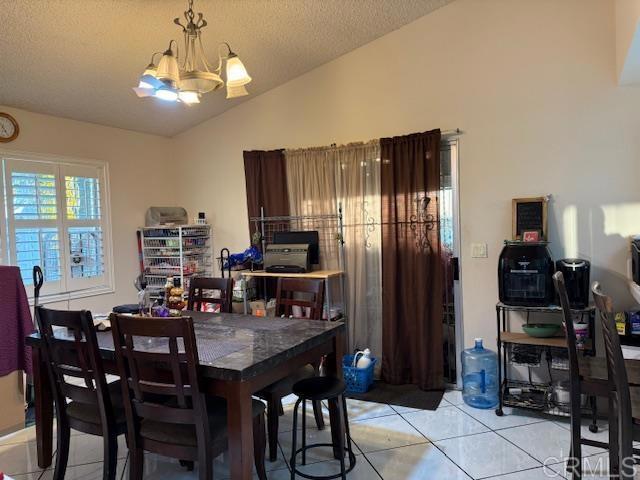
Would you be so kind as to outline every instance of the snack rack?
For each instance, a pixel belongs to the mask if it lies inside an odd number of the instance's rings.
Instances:
[[[192,276],[211,276],[213,267],[211,231],[210,225],[185,225],[183,226],[159,227],[146,227],[140,228],[142,243],[142,262],[144,276],[152,298],[159,298],[164,294],[163,290],[167,277],[179,277],[185,292],[189,290],[189,281]]]

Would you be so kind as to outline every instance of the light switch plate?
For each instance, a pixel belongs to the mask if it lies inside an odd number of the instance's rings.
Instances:
[[[486,243],[473,243],[471,246],[472,252],[471,254],[472,258],[487,258],[488,256],[487,245]]]

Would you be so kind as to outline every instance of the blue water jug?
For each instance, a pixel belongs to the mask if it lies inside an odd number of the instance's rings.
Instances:
[[[475,340],[475,347],[462,351],[462,370],[463,390],[462,394],[464,402],[473,407],[483,409],[487,409],[495,407],[498,403],[499,388],[498,381],[498,359],[496,353],[483,347],[483,342],[480,337]]]

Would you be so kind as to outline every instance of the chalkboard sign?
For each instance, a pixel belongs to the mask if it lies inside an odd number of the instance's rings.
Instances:
[[[547,197],[536,197],[534,198],[523,198],[513,199],[512,204],[513,213],[512,232],[514,240],[522,240],[523,232],[536,231],[540,233],[540,240],[547,240]]]

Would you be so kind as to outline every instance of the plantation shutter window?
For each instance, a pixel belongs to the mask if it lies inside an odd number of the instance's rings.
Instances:
[[[109,241],[110,234],[106,208],[105,165],[90,165],[30,159],[2,157],[4,211],[6,218],[2,230],[3,255],[6,262],[19,267],[26,287],[33,285],[32,270],[35,264],[42,268],[44,276],[43,296],[80,293],[90,294],[112,289]]]

